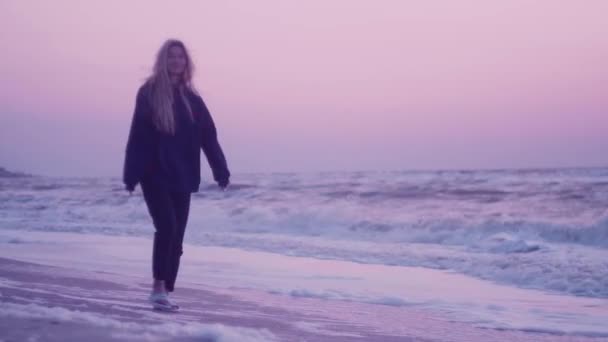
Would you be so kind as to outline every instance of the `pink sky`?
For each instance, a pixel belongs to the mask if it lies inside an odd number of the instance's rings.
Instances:
[[[221,141],[233,172],[397,169],[550,167],[569,166],[608,166],[608,23],[608,1],[487,0],[437,1],[378,0],[268,1],[37,1],[5,0],[0,3],[0,44],[4,47],[0,73],[0,167],[49,175],[120,176],[136,89],[148,74],[157,50],[167,37],[181,38],[190,47],[197,67],[196,82],[219,128]]]

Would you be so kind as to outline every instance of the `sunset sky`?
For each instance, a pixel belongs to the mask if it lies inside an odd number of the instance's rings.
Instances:
[[[120,176],[136,90],[150,72],[157,50],[166,38],[181,38],[191,50],[196,67],[195,82],[215,120],[232,173],[286,171],[515,168],[542,167],[608,166],[608,1],[602,0],[457,0],[451,1],[359,0],[151,1],[65,1],[1,0],[0,5],[0,44],[3,50],[0,66],[0,165],[7,169],[54,176]]]

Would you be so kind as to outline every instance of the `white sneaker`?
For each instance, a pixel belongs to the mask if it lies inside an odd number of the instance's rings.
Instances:
[[[170,312],[178,311],[179,306],[174,304],[170,302],[166,293],[159,292],[153,293],[149,295],[148,301],[153,304],[153,309],[163,311],[172,311]]]

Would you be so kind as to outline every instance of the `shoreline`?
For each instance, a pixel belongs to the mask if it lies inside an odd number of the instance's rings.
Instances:
[[[491,298],[515,296],[522,290],[500,287],[447,272],[388,266],[384,267],[256,253],[225,248],[186,246],[179,284],[172,296],[182,309],[178,314],[168,316],[152,310],[146,300],[150,287],[148,256],[151,240],[139,238],[57,233],[20,232],[20,242],[4,244],[0,256],[0,315],[8,322],[0,339],[13,338],[22,331],[17,341],[44,335],[44,340],[69,340],[70,332],[91,328],[92,334],[102,334],[99,340],[137,340],[132,337],[153,341],[176,340],[247,341],[477,341],[606,341],[606,337],[594,337],[535,328],[499,329],[489,327],[482,316],[475,320],[464,321],[456,319],[462,310],[449,305],[429,306],[388,296],[370,303],[344,295],[374,284],[381,288],[390,277],[397,279],[400,273],[409,273],[397,284],[413,295],[438,282],[429,295],[442,299],[450,297],[442,283],[479,293],[469,298],[487,295],[486,290],[471,286],[487,286],[492,296],[480,301],[491,303]],[[474,318],[478,305],[470,302],[464,307]],[[491,308],[498,315],[515,315],[498,306]],[[512,297],[533,301],[542,299],[533,293],[528,297]],[[597,313],[602,307],[589,307],[585,314]],[[273,290],[261,286],[269,283],[285,290]],[[366,285],[366,276],[376,282]],[[564,311],[569,309],[567,301],[562,303]]]
[[[0,258],[0,273],[3,279],[0,285],[2,339],[60,341],[78,340],[86,335],[89,341],[119,340],[148,341],[374,341],[579,341],[600,341],[606,339],[527,332],[475,328],[467,324],[441,320],[422,310],[397,308],[384,305],[347,302],[333,303],[317,298],[295,298],[251,290],[235,289],[224,290],[183,287],[176,291],[175,298],[183,308],[179,313],[163,313],[152,310],[145,300],[149,287],[143,278],[125,285],[99,279],[99,272],[87,272],[14,260],[9,258]],[[393,327],[383,332],[375,331],[374,324],[362,327],[360,318],[367,320],[378,319]],[[348,316],[359,316],[358,325]],[[330,315],[324,310],[331,305]],[[342,321],[336,317],[346,317]]]

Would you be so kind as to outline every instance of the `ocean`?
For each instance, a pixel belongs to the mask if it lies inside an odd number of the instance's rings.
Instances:
[[[185,242],[194,245],[237,248],[242,250],[268,252],[281,255],[382,265],[411,266],[449,271],[516,288],[535,289],[562,295],[601,298],[608,298],[608,168],[582,168],[578,169],[352,172],[292,173],[235,173],[228,191],[222,192],[208,180],[204,180],[199,192],[193,195]],[[126,192],[119,178],[65,178],[33,176],[0,178],[0,230],[58,232],[115,236],[149,237],[154,230],[139,187],[131,196]]]

